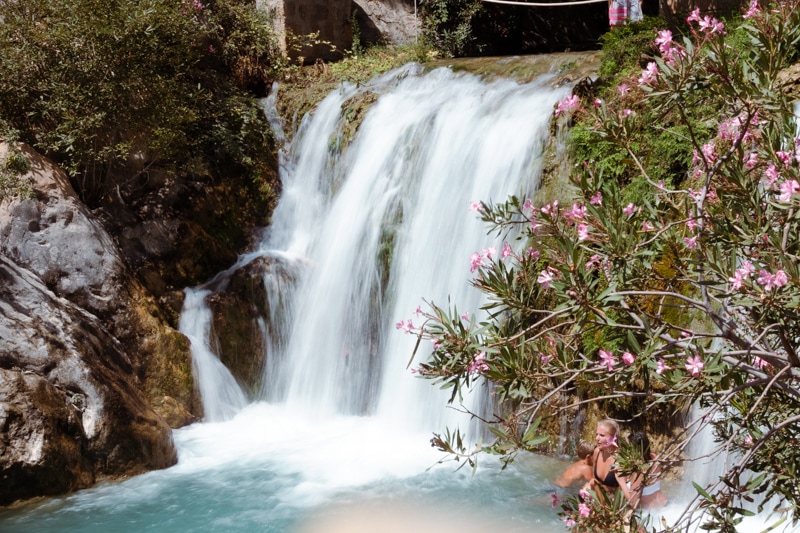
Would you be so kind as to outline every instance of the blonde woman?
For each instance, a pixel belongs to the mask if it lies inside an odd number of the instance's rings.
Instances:
[[[595,438],[597,446],[593,454],[593,479],[590,486],[597,491],[599,485],[611,496],[616,490],[621,490],[627,500],[631,502],[632,494],[628,487],[626,477],[616,473],[616,454],[620,448],[617,439],[619,432],[619,426],[616,421],[610,419],[600,420],[597,425]]]

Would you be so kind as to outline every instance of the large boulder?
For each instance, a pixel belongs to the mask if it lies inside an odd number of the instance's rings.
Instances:
[[[177,460],[169,425],[152,407],[158,397],[174,411],[174,397],[182,398],[185,404],[192,403],[191,364],[186,338],[164,324],[155,304],[128,273],[113,239],[78,199],[65,174],[43,157],[22,146],[32,166],[27,178],[32,180],[35,198],[0,203],[0,370],[0,435],[4,446],[0,450],[0,504],[40,494],[50,494],[87,486],[98,476],[121,476],[169,466]],[[170,359],[153,364],[166,349]],[[0,143],[0,160],[9,148]]]
[[[354,38],[359,38],[362,44],[380,44],[403,45],[412,43],[421,35],[421,26],[416,9],[416,3],[412,0],[353,0],[355,21],[357,26],[353,28]]]

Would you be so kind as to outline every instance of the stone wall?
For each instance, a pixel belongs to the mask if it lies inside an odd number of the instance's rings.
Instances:
[[[289,57],[295,59],[302,58],[305,63],[313,63],[316,59],[333,60],[342,58],[344,51],[350,49],[352,42],[351,16],[352,12],[352,0],[257,0],[257,6],[270,11],[275,21],[276,30],[284,37],[283,47]],[[313,43],[300,46],[296,44],[297,38],[319,33]]]

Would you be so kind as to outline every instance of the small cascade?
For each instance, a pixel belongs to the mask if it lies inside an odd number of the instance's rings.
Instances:
[[[193,373],[201,395],[206,421],[213,422],[226,420],[231,418],[247,405],[248,401],[242,390],[232,375],[215,354],[211,347],[215,344],[210,334],[211,312],[205,303],[205,299],[211,291],[201,289],[187,289],[179,326],[179,330],[190,340],[193,363]]]

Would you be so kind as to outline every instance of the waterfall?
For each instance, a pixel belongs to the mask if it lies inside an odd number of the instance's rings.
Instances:
[[[510,80],[491,81],[441,68],[426,73],[418,64],[410,64],[359,87],[345,84],[325,98],[311,115],[304,117],[291,143],[281,152],[282,195],[258,248],[202,289],[188,290],[180,328],[192,338],[195,370],[200,377],[219,372],[219,384],[199,379],[206,414],[222,420],[243,407],[241,394],[229,392],[236,386],[213,355],[207,332],[191,330],[209,328],[203,299],[210,290],[221,290],[226,276],[256,257],[269,257],[270,271],[263,275],[270,317],[259,322],[267,348],[262,397],[253,399],[283,406],[304,416],[327,417],[338,415],[369,416],[391,421],[392,426],[429,431],[464,422],[464,416],[445,407],[448,396],[406,369],[417,338],[395,329],[396,322],[415,319],[414,311],[427,300],[449,308],[448,297],[471,319],[485,300],[470,284],[470,254],[490,246],[501,247],[469,206],[473,200],[501,202],[511,194],[530,196],[537,188],[554,104],[570,90],[551,87],[555,74],[540,76],[536,82],[522,85]],[[377,95],[352,141],[345,146],[342,130],[350,109],[369,95]],[[469,408],[479,411],[486,396],[480,389],[466,398]],[[431,347],[423,347],[419,356],[425,358]],[[267,108],[273,124],[276,114]]]

